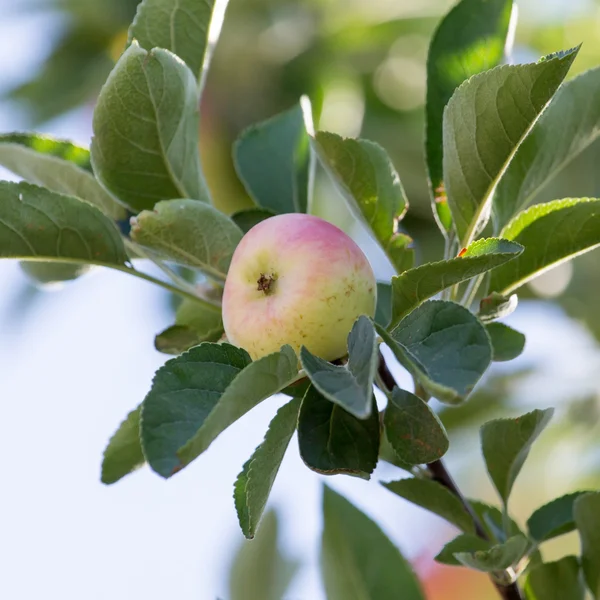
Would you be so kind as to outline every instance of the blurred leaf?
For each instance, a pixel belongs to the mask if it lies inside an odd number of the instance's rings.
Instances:
[[[234,485],[234,498],[239,521],[244,535],[250,539],[254,537],[267,502],[273,484],[290,441],[296,429],[301,400],[295,399],[281,407],[271,422],[265,436],[264,440],[245,464]]]
[[[480,320],[485,323],[491,322],[497,319],[500,319],[510,315],[516,310],[518,303],[518,298],[516,294],[513,294],[507,297],[501,295],[496,292],[492,292],[489,296],[487,296],[480,301],[480,308],[477,315]]]
[[[19,266],[22,270],[34,284],[42,286],[72,281],[89,272],[92,266],[84,264],[32,261],[22,261]]]
[[[114,224],[95,207],[76,198],[55,193],[44,188],[25,183],[0,182],[0,257],[59,261],[64,262],[94,264],[123,268],[128,259],[120,236]]]
[[[324,398],[315,387],[310,386],[303,399],[298,422],[298,438],[300,454],[306,465],[316,472],[328,475],[341,474],[353,475],[367,480],[375,468],[378,458],[380,438],[379,416],[375,402],[370,418],[364,420],[358,419],[339,406]]]
[[[229,592],[229,600],[281,600],[298,570],[298,564],[284,556],[278,546],[278,520],[275,512],[271,511],[265,515],[261,527],[254,540],[244,542],[236,556],[230,571]]]
[[[490,539],[500,542],[506,541],[507,537],[524,534],[516,522],[511,518],[506,515],[497,507],[478,500],[468,499],[469,504],[479,520]],[[505,534],[503,528],[506,523],[508,530]]]
[[[170,360],[156,373],[151,390],[144,400],[141,429],[144,452],[152,469],[162,476],[167,478],[179,471],[204,452],[219,434],[263,400],[276,393],[292,381],[297,373],[297,358],[289,346],[252,363],[246,351],[227,344],[203,343],[177,358]]]
[[[525,335],[502,323],[496,322],[492,322],[485,325],[491,340],[493,352],[493,361],[509,361],[518,357],[524,350],[526,340]]]
[[[367,140],[345,139],[335,134],[319,131],[315,138],[315,147],[323,165],[330,174],[355,215],[368,226],[398,271],[405,268],[405,256],[410,238],[398,232],[398,224],[408,209],[408,203],[399,177],[386,151],[380,146]]]
[[[600,598],[600,492],[593,492],[581,496],[575,501],[573,511],[581,542],[581,557],[583,570],[587,584],[595,599]]]
[[[444,109],[457,87],[464,81],[476,74],[499,65],[503,59],[513,0],[492,0],[484,2],[480,0],[463,0],[452,8],[440,23],[430,43],[427,66],[426,133],[426,155],[434,212],[443,232],[449,231],[452,225],[443,184],[443,169],[442,164],[443,150],[442,129]]]
[[[535,410],[520,417],[494,420],[484,424],[481,428],[481,445],[488,472],[505,506],[506,505],[514,483],[528,455],[532,445],[553,416],[554,409]]]
[[[580,566],[576,556],[566,556],[558,561],[542,564],[528,571],[524,588],[526,600],[585,600],[585,588],[580,573]]]
[[[446,544],[434,559],[436,562],[452,566],[465,566],[454,557],[456,553],[474,552],[481,551],[485,552],[491,548],[493,544],[489,540],[485,540],[472,534],[461,534]]]
[[[142,466],[145,462],[140,440],[140,423],[141,405],[132,411],[128,415],[111,438],[104,452],[102,466],[101,481],[106,484],[112,484]]]
[[[166,50],[158,49],[147,52],[134,43],[122,56],[110,75],[99,96],[93,119],[94,136],[92,140],[91,154],[95,173],[104,186],[135,212],[152,209],[157,202],[174,198],[187,198],[208,201],[209,197],[201,170],[198,145],[198,92],[196,82],[191,72],[176,56]]]
[[[455,552],[454,555],[459,562],[470,568],[485,572],[491,572],[506,569],[515,564],[525,555],[528,545],[528,539],[521,535],[517,535],[510,538],[505,542],[491,547],[485,550],[476,550],[472,552],[468,551]]]
[[[442,301],[427,301],[417,308],[402,320],[390,335],[378,325],[377,331],[402,365],[417,379],[428,393],[442,401],[454,404],[462,402],[471,391],[491,363],[492,350],[488,336],[483,326],[472,313],[458,304]]]
[[[309,145],[302,109],[299,104],[294,107],[268,120],[249,127],[240,136],[234,146],[234,158],[236,171],[248,193],[259,206],[276,214],[294,212],[306,212],[308,199]]]
[[[406,272],[392,279],[392,318],[391,327],[397,325],[399,321],[418,305],[445,289],[458,283],[468,280],[514,259],[523,252],[523,246],[502,239],[492,238],[475,241],[456,258],[432,263],[427,263]]]
[[[253,208],[249,209],[245,209],[233,214],[231,218],[236,225],[241,229],[243,233],[247,233],[254,226],[266,219],[272,217],[275,213],[270,211],[258,208]]]
[[[425,600],[417,578],[410,565],[376,523],[336,492],[325,486],[323,500],[324,525],[321,550],[321,571],[328,600],[399,600]]]
[[[510,264],[500,267],[491,274],[490,289],[506,295],[557,264],[593,249],[600,244],[600,200],[583,198],[558,200],[533,206],[519,214],[503,231],[502,235],[525,246],[523,254]]]
[[[179,354],[205,341],[216,342],[222,337],[223,327],[220,309],[211,310],[205,305],[189,299],[184,299],[178,307],[176,313],[175,324],[156,336],[155,341],[156,350],[169,354]]]
[[[427,464],[440,459],[448,451],[449,441],[445,430],[439,419],[426,402],[409,392],[395,387],[389,400],[384,417],[384,425],[387,437],[395,452],[402,461],[410,465]]]
[[[118,221],[127,217],[126,211],[98,182],[90,172],[89,152],[68,142],[55,140],[34,134],[9,134],[0,136],[0,164],[12,172],[30,183],[42,186],[56,192],[82,199],[94,205],[110,218]]]
[[[527,521],[527,525],[530,536],[536,541],[541,542],[573,531],[576,527],[574,519],[573,510],[574,502],[582,495],[586,493],[581,491],[565,495],[550,502],[535,511]]]
[[[39,155],[43,157],[54,157],[70,163],[91,174],[92,172],[90,154],[88,150],[69,141],[56,139],[48,136],[36,133],[25,133],[15,132],[15,133],[0,134],[0,148],[5,145],[12,146],[23,149],[29,149],[32,155]],[[3,152],[2,154],[12,163],[17,161],[10,160],[9,153]],[[10,166],[3,165],[10,170]],[[27,157],[29,154],[22,154]]]
[[[373,385],[378,363],[378,346],[372,321],[368,317],[362,316],[356,320],[348,337],[348,362],[347,367],[334,365],[312,354],[306,347],[302,346],[300,356],[303,368],[314,386],[323,397],[340,406],[359,419],[366,419],[371,415],[373,398]]]
[[[466,533],[474,533],[474,525],[473,520],[460,501],[454,494],[441,484],[433,480],[416,478],[410,478],[382,484],[387,489],[397,495],[435,514],[451,523],[461,530]]]
[[[180,57],[191,70],[199,81],[207,76],[202,71],[208,67],[207,60],[210,56],[209,32],[215,0],[179,0],[175,2],[171,0],[143,0],[138,6],[135,18],[129,30],[129,42],[136,40],[142,48],[149,52],[155,48],[163,48],[170,51]]]
[[[208,204],[183,199],[158,202],[152,211],[144,211],[132,220],[131,236],[134,241],[156,253],[162,259],[172,261],[184,266],[199,269],[211,276],[221,280],[225,279],[234,250],[243,236],[242,232],[233,221]]]
[[[110,40],[109,34],[88,23],[73,23],[55,44],[39,72],[16,88],[10,91],[6,96],[21,108],[25,109],[31,121],[36,124],[48,121],[91,100],[101,87],[112,67],[112,61],[107,50]],[[91,5],[89,1],[79,4]],[[110,36],[115,31],[113,26]]]
[[[566,75],[577,53],[576,49],[537,63],[521,65],[506,65],[476,75],[461,85],[456,91],[444,111],[443,128],[444,145],[443,166],[446,189],[455,227],[462,246],[467,246],[483,228],[488,221],[491,208],[491,196],[497,183],[508,166],[519,146]]]
[[[574,158],[592,143],[600,134],[600,107],[594,99],[600,94],[600,68],[596,68],[564,83],[559,89],[551,103],[522,144],[498,186],[494,195],[493,206],[495,225],[498,230],[505,226],[518,211],[529,205],[539,189],[559,172]]]

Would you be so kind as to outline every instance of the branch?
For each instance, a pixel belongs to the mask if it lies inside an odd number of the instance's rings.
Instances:
[[[453,480],[442,461],[438,460],[426,466],[433,479],[442,485],[458,498],[467,512],[469,513],[473,520],[477,536],[486,540],[490,539],[481,522],[478,516],[474,511]],[[503,600],[522,600],[521,594],[516,582],[506,585],[501,584],[491,577],[492,582]],[[379,366],[378,373],[385,385],[391,390],[396,384],[395,380],[389,370],[381,353],[379,354]]]

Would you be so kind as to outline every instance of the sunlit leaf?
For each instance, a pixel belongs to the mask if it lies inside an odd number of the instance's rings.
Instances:
[[[475,241],[456,258],[448,260],[424,264],[416,268],[411,269],[392,279],[392,315],[391,326],[394,327],[405,316],[419,304],[450,286],[470,279],[515,259],[524,250],[521,245],[498,238],[490,238]]]
[[[594,68],[566,82],[561,86],[550,104],[521,146],[499,184],[494,195],[493,208],[495,227],[499,231],[512,219],[515,214],[531,203],[539,189],[594,141],[600,134],[600,106],[595,100],[600,92],[600,68]]]
[[[104,186],[135,212],[152,209],[157,202],[174,198],[187,198],[208,201],[209,197],[201,171],[198,144],[198,90],[193,74],[183,62],[168,50],[156,49],[148,52],[134,42],[122,56],[110,75],[100,93],[94,114],[91,153],[95,173]]]
[[[452,223],[443,183],[443,169],[442,164],[443,150],[442,133],[443,111],[455,90],[461,83],[476,74],[499,65],[503,60],[513,0],[462,0],[455,5],[441,21],[431,40],[427,63],[426,136],[426,156],[433,202],[434,213],[443,232],[450,231]]]
[[[444,111],[443,126],[444,150],[443,161],[444,181],[455,228],[462,246],[467,246],[485,226],[491,212],[491,197],[497,183],[508,166],[520,144],[536,121],[566,75],[577,53],[576,49],[536,63],[521,65],[505,65],[476,75],[461,85],[455,92]]]
[[[153,252],[160,258],[189,267],[198,269],[218,279],[225,279],[233,253],[243,234],[237,225],[229,218],[210,205],[192,200],[181,199],[158,202],[152,211],[144,211],[132,220],[131,236],[134,241]]]
[[[533,206],[519,214],[502,232],[502,236],[520,243],[525,247],[525,251],[511,263],[501,266],[491,274],[490,290],[507,295],[542,273],[564,261],[596,248],[600,243],[600,200],[596,199],[581,198],[558,200]]]
[[[409,206],[398,174],[385,150],[373,142],[357,139],[345,139],[335,134],[321,131],[316,134],[315,147],[323,165],[331,175],[355,215],[369,227],[396,268],[400,273],[407,266],[405,253],[410,252],[409,265],[412,261],[412,251],[407,248],[412,240],[398,230],[398,224]]]
[[[0,182],[0,258],[12,258],[57,261],[84,264],[94,264],[123,268],[128,259],[120,235],[114,224],[99,209],[88,203],[73,197],[59,194],[27,183]]]

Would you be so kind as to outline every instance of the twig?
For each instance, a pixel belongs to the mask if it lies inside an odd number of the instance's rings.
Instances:
[[[450,475],[442,461],[439,460],[427,465],[427,470],[435,481],[442,485],[458,498],[465,509],[469,514],[473,520],[476,533],[479,537],[485,540],[490,539],[478,516],[457,486]],[[503,585],[491,577],[491,580],[499,594],[503,600],[523,600],[516,581],[507,585]],[[383,357],[380,352],[380,359],[378,372],[379,376],[388,389],[393,389],[396,383]]]

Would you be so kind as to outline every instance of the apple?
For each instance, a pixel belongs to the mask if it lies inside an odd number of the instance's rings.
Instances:
[[[235,250],[227,276],[223,296],[223,320],[225,332],[229,342],[245,349],[254,360],[278,350],[287,343],[298,353],[302,345],[314,354],[326,360],[334,360],[347,354],[347,337],[356,319],[361,315],[374,316],[376,301],[376,281],[371,267],[365,255],[354,241],[337,227],[322,219],[311,215],[293,213],[271,217],[261,222],[248,231]]]

